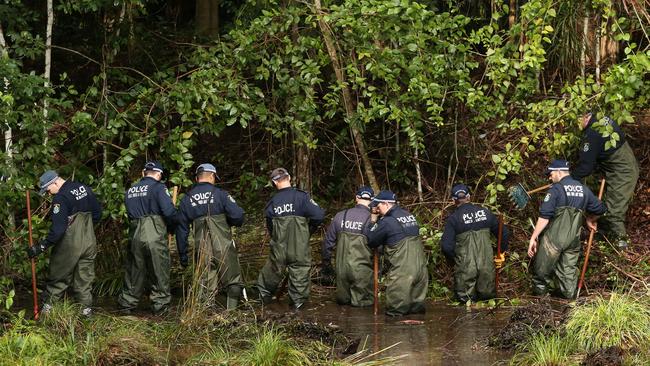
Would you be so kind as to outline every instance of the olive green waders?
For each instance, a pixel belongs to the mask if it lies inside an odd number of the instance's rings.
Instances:
[[[481,230],[467,231],[457,236],[456,241],[455,255],[454,282],[455,293],[459,301],[464,302],[471,300],[483,300],[495,297],[495,268],[493,260],[493,256],[492,243],[490,239],[490,230],[486,228]]]
[[[639,175],[639,168],[636,159],[628,142],[625,142],[621,147],[609,156],[606,160],[599,163],[600,169],[604,172],[606,181],[606,187],[604,201],[607,208],[607,213],[600,219],[601,223],[601,229],[613,236],[610,240],[622,239],[626,239],[627,235],[624,223],[627,210],[632,198]]]
[[[386,284],[386,315],[403,315],[411,313],[424,312],[424,302],[428,286],[428,275],[426,267],[426,260],[422,243],[419,237],[410,236],[400,241],[394,246],[385,246],[385,253],[389,262],[390,266],[385,282]]]
[[[580,255],[581,247],[579,237],[583,219],[582,211],[576,208],[564,206],[556,208],[554,217],[539,239],[537,251],[533,266],[533,293],[537,295],[545,295],[553,280],[553,273],[556,277],[561,295],[568,299],[574,298],[577,289],[578,273],[577,263]]]
[[[158,215],[153,215],[131,220],[130,229],[130,245],[126,261],[126,270],[124,280],[124,287],[118,301],[119,305],[123,308],[128,309],[136,307],[147,283],[151,285],[150,299],[153,312],[163,311],[169,304],[171,299],[170,288],[170,255],[166,236],[167,226],[163,218]]]
[[[309,231],[307,218],[298,216],[273,217],[273,228],[270,246],[270,254],[268,259],[261,271],[258,278],[258,288],[263,299],[272,297],[287,271],[288,275],[288,294],[291,301],[297,308],[308,300],[310,292],[310,281],[311,255],[309,243]]]
[[[373,284],[373,267],[372,258],[373,254],[367,245],[367,239],[365,235],[346,232],[340,232],[337,239],[336,258],[336,299],[339,304],[349,304],[360,307],[372,305],[374,301]]]
[[[193,221],[195,245],[198,249],[198,258],[196,270],[200,278],[199,282],[201,289],[201,298],[212,303],[218,291],[220,286],[226,289],[227,298],[226,309],[233,309],[237,307],[242,292],[243,282],[237,250],[231,234],[231,229],[224,214],[199,217]]]
[[[80,212],[70,217],[70,223],[61,241],[55,245],[50,256],[48,275],[44,299],[44,304],[51,304],[61,299],[67,288],[71,285],[76,301],[88,308],[92,305],[91,285],[95,277],[94,261],[97,253],[96,240],[91,213],[87,212]]]

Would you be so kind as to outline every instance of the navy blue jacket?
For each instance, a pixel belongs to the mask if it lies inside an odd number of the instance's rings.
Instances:
[[[495,237],[498,237],[498,218],[488,209],[468,202],[458,206],[452,214],[447,218],[444,230],[440,244],[443,254],[449,259],[455,258],[456,236],[469,231],[476,231],[488,228]],[[503,253],[508,250],[508,231],[505,225],[503,227],[501,249]]]
[[[168,225],[173,224],[173,219],[177,212],[175,208],[164,184],[151,177],[143,177],[140,181],[129,188],[125,194],[125,204],[128,216],[131,220],[154,215],[163,216]]]
[[[600,215],[604,214],[607,210],[605,205],[597,198],[589,188],[570,176],[566,176],[557,183],[554,183],[548,191],[540,207],[540,218],[550,219],[554,217],[556,207],[573,207],[587,212],[591,214]]]
[[[605,149],[605,143],[610,140],[610,137],[603,137],[599,132],[595,130],[593,125],[597,121],[594,115],[585,129],[579,152],[579,160],[575,168],[572,169],[572,175],[575,179],[580,180],[593,172],[599,162],[604,160],[621,147],[626,141],[625,133],[615,121],[606,116],[605,124],[611,126],[614,132],[616,132],[620,137],[615,146],[611,146],[609,149]]]
[[[205,182],[195,184],[180,202],[179,211],[176,218],[177,226],[176,230],[177,246],[181,261],[187,261],[187,245],[189,233],[189,226],[195,219],[209,215],[212,216],[225,214],[227,222],[230,226],[242,226],[244,221],[244,211],[228,193],[220,189],[209,183]]]
[[[323,262],[329,262],[331,259],[332,251],[336,244],[339,232],[346,232],[358,234],[363,234],[363,230],[370,219],[370,210],[366,205],[357,204],[355,207],[338,212],[334,217],[328,228],[323,242],[322,253],[322,258]]]
[[[291,216],[298,216],[308,218],[310,233],[312,233],[321,225],[324,220],[324,210],[310,197],[308,193],[293,187],[288,187],[278,190],[267,204],[265,211],[266,222],[268,231],[272,234],[272,227],[273,229],[272,219],[276,217]]]
[[[51,211],[52,225],[45,240],[48,247],[57,244],[62,238],[68,228],[70,217],[79,212],[88,212],[92,214],[93,223],[98,223],[101,218],[102,208],[91,188],[81,183],[70,181],[65,181],[56,195],[54,195]]]
[[[372,248],[384,245],[392,247],[405,238],[411,236],[419,236],[419,226],[414,215],[397,205],[393,205],[384,216],[379,219],[375,225],[367,225],[363,232],[368,238],[368,245]]]

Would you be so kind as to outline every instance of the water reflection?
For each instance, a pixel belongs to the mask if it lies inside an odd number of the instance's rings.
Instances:
[[[504,326],[512,310],[505,308],[495,310],[487,309],[468,309],[463,306],[452,306],[442,303],[431,303],[427,305],[426,314],[421,314],[394,318],[383,315],[374,316],[371,308],[360,309],[347,306],[340,306],[329,300],[315,301],[300,314],[303,319],[338,326],[348,336],[360,339],[359,349],[365,348],[375,353],[390,346],[396,345],[372,358],[406,355],[399,363],[405,365],[488,365],[499,364],[510,358],[511,353],[485,349],[481,343],[490,333]],[[275,303],[270,307],[272,311],[288,311],[287,305]],[[424,322],[421,324],[403,324],[406,319]]]

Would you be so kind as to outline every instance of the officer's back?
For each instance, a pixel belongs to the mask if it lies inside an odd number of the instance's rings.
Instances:
[[[594,195],[592,191],[581,183],[570,176],[566,176],[558,182],[553,184],[547,193],[540,207],[540,217],[547,219],[554,217],[556,209],[563,207],[571,207],[580,210],[600,215],[606,211],[605,207]]]
[[[266,207],[265,214],[267,222],[267,227],[272,234],[273,228],[273,219],[295,216],[307,218],[309,221],[310,234],[323,222],[324,216],[324,212],[309,196],[307,192],[291,187],[286,187],[278,190],[276,194],[271,198]]]
[[[164,184],[151,176],[146,176],[128,189],[125,195],[125,203],[127,212],[129,219],[138,219],[143,217],[155,215],[162,216],[166,218],[170,218],[174,216],[176,211],[170,199],[166,188]]]

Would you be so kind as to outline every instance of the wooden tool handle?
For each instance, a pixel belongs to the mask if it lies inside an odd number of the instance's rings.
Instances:
[[[527,192],[529,195],[535,193],[545,190],[551,187],[551,184],[547,184],[547,185],[542,186],[534,189],[530,191],[527,191]]]
[[[39,314],[38,297],[37,292],[36,273],[36,269],[35,258],[31,258],[32,285],[33,295],[33,305],[34,319],[38,321]],[[27,220],[28,220],[28,243],[29,247],[33,247],[32,221],[31,210],[31,205],[30,192],[28,189],[26,192]]]
[[[374,250],[373,267],[373,271],[374,293],[374,315],[378,315],[379,308],[378,297],[379,287],[378,280],[379,264],[379,260],[378,249],[376,248]]]
[[[503,230],[503,216],[499,214],[498,219],[498,228],[497,249],[497,257],[499,257],[500,259],[501,253],[501,249]],[[498,297],[498,293],[499,277],[500,269],[497,268],[495,271],[495,297]]]
[[[583,287],[585,275],[587,270],[590,252],[592,245],[593,239],[595,234],[595,230],[590,230],[590,232],[586,250],[585,253],[585,258],[578,285],[576,296],[576,298],[579,297],[580,292],[582,287]],[[604,192],[605,185],[605,181],[604,177],[601,181],[599,190],[598,199],[601,200]]]

